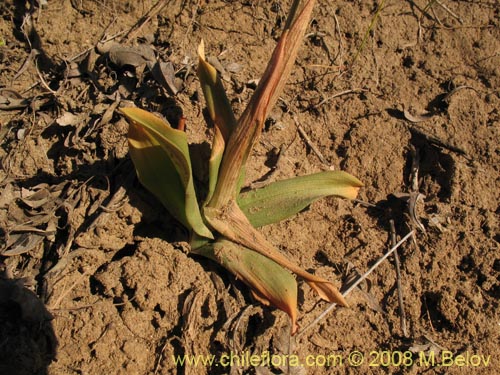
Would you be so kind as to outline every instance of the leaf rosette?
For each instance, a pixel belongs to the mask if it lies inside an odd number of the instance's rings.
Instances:
[[[192,251],[216,261],[249,286],[255,298],[264,304],[276,306],[291,317],[293,333],[297,330],[297,284],[292,272],[303,279],[325,300],[346,306],[346,301],[332,282],[304,270],[281,252],[265,238],[258,228],[292,217],[318,199],[328,196],[336,196],[353,200],[363,184],[353,176],[343,171],[327,171],[288,179],[271,183],[263,188],[241,192],[248,157],[261,132],[266,117],[280,94],[294,64],[298,50],[309,22],[315,1],[308,0],[301,7],[301,1],[297,0],[293,3],[284,29],[261,80],[243,114],[236,120],[217,70],[206,61],[203,41],[198,48],[198,75],[210,118],[214,125],[214,132],[209,167],[206,200],[200,204],[196,195],[186,134],[182,131],[172,128],[166,121],[146,111],[136,108],[123,108],[122,112],[130,123],[128,136],[131,156],[140,182],[161,201],[168,211],[192,233],[191,244]]]

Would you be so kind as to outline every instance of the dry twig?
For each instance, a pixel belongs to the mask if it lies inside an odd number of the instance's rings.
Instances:
[[[413,229],[408,233],[394,246],[381,257],[355,282],[344,292],[341,294],[345,297],[349,294],[377,268],[378,266],[403,244],[406,240],[414,235],[415,231]],[[301,336],[325,317],[337,304],[333,303],[325,310],[312,322],[298,332],[296,336]]]
[[[297,116],[293,116],[294,121],[296,125],[298,131],[303,138],[304,140],[317,156],[323,164],[327,165],[328,164],[326,160],[322,154],[319,150],[313,143],[299,123],[299,122],[296,117]]]
[[[397,249],[394,252],[394,257],[396,270],[397,284],[398,300],[399,306],[400,320],[400,324],[402,332],[404,337],[408,337],[407,327],[406,322],[406,316],[404,308],[404,301],[401,280],[400,261]],[[391,237],[391,246],[395,246],[397,242],[396,239],[396,234],[394,220],[391,219],[389,223],[390,223]]]
[[[435,136],[426,134],[422,128],[415,126],[411,126],[409,131],[423,138],[428,142],[435,145],[439,146],[454,152],[462,155],[467,158],[468,158],[466,151],[461,148],[451,144],[450,142],[441,139]]]
[[[335,13],[333,15],[335,21],[336,29],[339,39],[339,49],[338,53],[334,58],[334,62],[339,56],[340,64],[342,66],[344,65],[342,57],[343,57],[343,50],[342,35],[340,27],[340,24]]]
[[[167,4],[167,0],[159,0],[146,14],[139,19],[136,23],[123,37],[120,42],[123,43],[135,37],[142,27],[165,8]]]
[[[459,16],[452,11],[444,4],[440,1],[439,0],[435,0],[436,3],[440,6],[454,18],[457,19],[460,24],[463,24],[464,22]]]
[[[354,88],[356,89],[351,89],[342,91],[335,94],[324,99],[315,106],[318,107],[332,100],[333,99],[347,94],[360,92],[364,92],[368,91],[368,90],[360,88]]]
[[[268,184],[271,178],[276,172],[281,164],[281,162],[286,151],[287,147],[284,143],[280,147],[275,164],[272,166],[270,171],[256,181],[250,184],[249,188],[251,189],[255,189],[260,188]]]

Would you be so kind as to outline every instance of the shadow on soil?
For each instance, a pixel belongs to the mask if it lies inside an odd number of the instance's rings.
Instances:
[[[55,359],[58,344],[51,321],[53,318],[40,299],[23,285],[24,279],[7,279],[4,275],[0,275],[0,330],[0,374],[30,375],[45,375],[49,364]]]

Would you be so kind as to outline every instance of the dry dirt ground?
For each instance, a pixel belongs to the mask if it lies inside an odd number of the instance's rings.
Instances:
[[[0,3],[0,225],[1,229],[0,266],[0,374],[279,374],[374,373],[417,374],[500,373],[499,141],[500,137],[500,41],[498,0],[318,1],[294,71],[277,106],[273,109],[248,167],[248,185],[271,172],[270,181],[332,168],[345,170],[365,182],[357,203],[331,198],[319,201],[294,218],[263,229],[269,240],[304,267],[341,284],[355,272],[363,273],[391,246],[391,219],[398,239],[413,229],[416,235],[399,249],[400,277],[396,276],[395,260],[391,256],[348,299],[351,308],[335,309],[308,330],[289,338],[289,320],[283,312],[257,304],[243,284],[211,261],[190,255],[185,231],[138,182],[128,154],[127,125],[116,109],[130,103],[162,114],[174,125],[185,115],[197,181],[204,181],[211,133],[204,120],[204,102],[196,75],[196,47],[203,37],[208,54],[217,61],[236,114],[241,113],[261,75],[283,25],[289,1],[172,0],[168,1],[69,0],[21,1],[6,0]],[[327,307],[305,284],[299,284],[299,324],[303,329]],[[174,356],[215,355],[213,364],[179,364]],[[261,366],[234,359],[234,354],[262,357]],[[402,326],[397,284],[400,280],[406,329]],[[114,55],[106,41],[119,43]],[[358,354],[365,355],[361,367],[355,367]],[[158,74],[151,62],[162,63]],[[225,366],[230,353],[234,367]],[[127,56],[125,46],[136,48]]]

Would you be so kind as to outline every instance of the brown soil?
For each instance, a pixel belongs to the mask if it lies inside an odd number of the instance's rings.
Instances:
[[[137,29],[131,27],[154,6],[155,1],[48,0],[45,5],[9,0],[0,4],[0,222],[3,240],[0,262],[4,274],[0,284],[0,374],[226,374],[424,373],[463,374],[459,354],[468,359],[466,371],[483,374],[500,373],[499,331],[500,261],[499,252],[500,22],[498,1],[387,1],[371,29],[380,1],[319,1],[289,84],[268,121],[248,167],[248,184],[259,179],[275,167],[278,148],[285,150],[269,181],[331,168],[346,170],[364,182],[359,203],[325,198],[290,220],[262,229],[268,239],[299,264],[340,284],[346,279],[348,264],[363,273],[390,247],[390,222],[393,218],[398,239],[414,228],[417,235],[399,250],[407,335],[401,328],[394,257],[377,268],[362,287],[347,297],[351,308],[336,309],[305,333],[289,338],[289,319],[283,312],[257,304],[244,285],[210,260],[188,255],[187,234],[137,181],[127,150],[127,124],[115,109],[125,101],[162,114],[173,124],[185,115],[198,181],[206,177],[205,161],[211,137],[203,116],[204,103],[195,73],[196,47],[203,37],[208,54],[217,58],[225,71],[225,85],[237,115],[244,108],[279,36],[289,1],[163,1],[167,6]],[[110,38],[127,46],[150,45],[160,62],[172,62],[178,94],[159,85],[147,67],[121,66],[96,44]],[[261,355],[267,350],[274,355],[274,365],[225,367],[220,364],[192,366],[175,364],[174,355],[236,354]],[[299,296],[299,325],[304,328],[327,307],[301,282]],[[424,197],[416,201],[415,215],[426,231],[416,228],[403,193],[421,193]],[[347,358],[355,349],[366,356],[362,367],[353,367]],[[279,355],[298,356],[305,366],[287,368]],[[331,354],[342,356],[343,362],[328,366],[320,359]],[[450,367],[437,366],[449,350],[457,361]],[[436,367],[417,361],[432,351],[436,354]],[[476,366],[470,355],[490,356],[490,363]],[[418,183],[410,176],[418,153]],[[316,367],[305,364],[308,355],[316,356]],[[400,354],[412,361],[397,365]],[[315,146],[324,157],[323,163],[310,146]],[[381,352],[388,351],[395,361],[388,361]],[[298,133],[298,123],[310,140]]]

